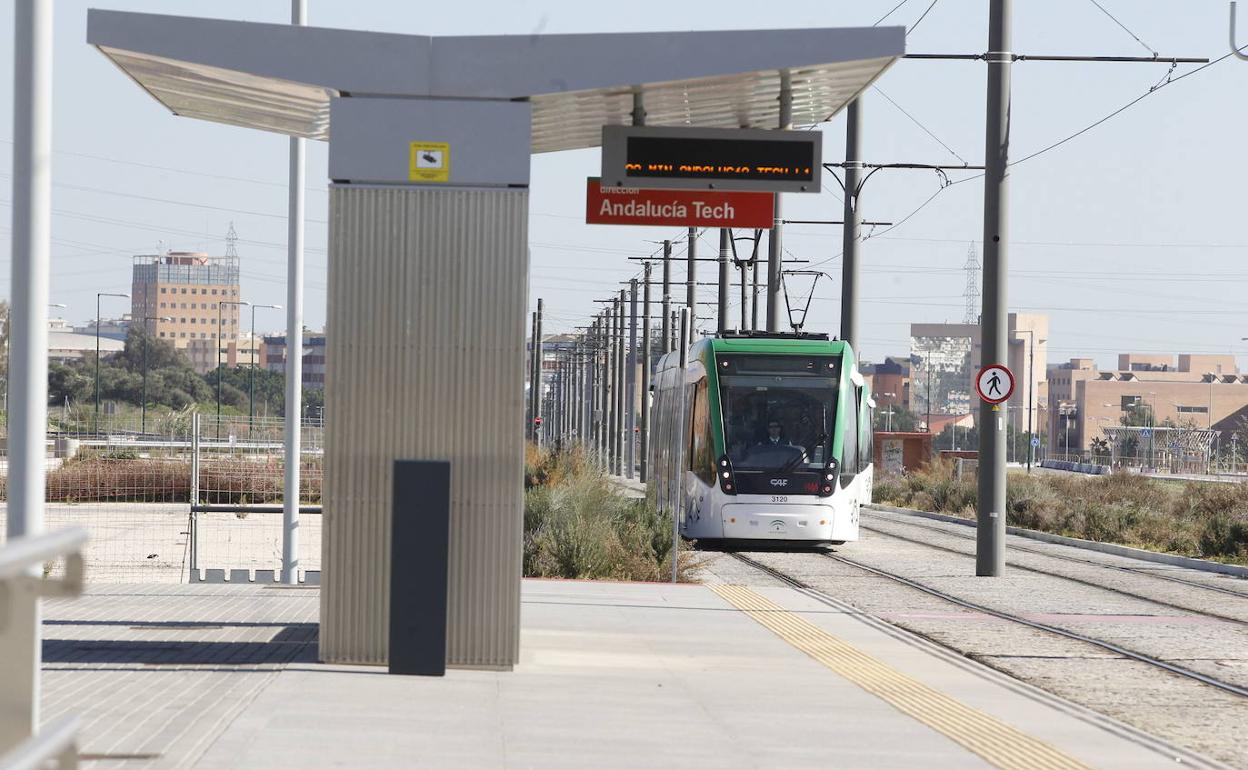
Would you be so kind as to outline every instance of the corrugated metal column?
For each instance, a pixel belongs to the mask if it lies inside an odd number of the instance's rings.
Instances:
[[[449,666],[511,667],[518,658],[523,492],[523,389],[529,193],[526,189],[334,186],[330,190],[329,327],[327,398],[324,562],[319,656],[329,662],[381,664],[387,662],[392,471],[395,458],[448,460],[452,463],[447,646]]]

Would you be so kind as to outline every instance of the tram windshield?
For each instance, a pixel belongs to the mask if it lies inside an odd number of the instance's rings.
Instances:
[[[721,360],[719,369],[726,447],[735,470],[781,472],[822,469],[830,458],[840,362],[830,357],[788,356],[744,356]]]

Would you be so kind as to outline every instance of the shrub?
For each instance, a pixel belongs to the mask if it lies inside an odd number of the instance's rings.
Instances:
[[[1084,477],[1075,475],[1010,472],[1007,485],[1007,522],[1012,525],[1081,538],[1191,555],[1248,563],[1248,484],[1190,482],[1182,485],[1121,472],[1103,476]],[[974,481],[957,481],[950,462],[937,460],[922,469],[900,478],[880,478],[874,486],[875,501],[932,511],[964,515],[974,513],[978,493]]]
[[[671,567],[671,520],[648,501],[624,498],[601,470],[592,467],[584,453],[576,449],[558,453],[532,447],[526,451],[526,483],[524,521],[524,573],[531,577],[652,581],[668,579]],[[689,556],[682,553],[679,566],[683,577],[692,566]]]

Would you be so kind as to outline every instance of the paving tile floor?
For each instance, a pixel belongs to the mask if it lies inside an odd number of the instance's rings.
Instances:
[[[84,716],[83,751],[89,768],[579,768],[983,768],[991,765],[940,733],[842,678],[726,601],[707,586],[525,580],[521,662],[512,673],[453,670],[444,678],[392,677],[379,668],[324,665],[314,661],[318,589],[220,585],[99,587],[80,599],[49,601],[46,612],[45,719],[72,711]],[[1094,768],[1174,767],[1166,748],[977,666],[781,586],[760,586],[753,589],[805,621],[867,652],[893,668],[1062,749]]]

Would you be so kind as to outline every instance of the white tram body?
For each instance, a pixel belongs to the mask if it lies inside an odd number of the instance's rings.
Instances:
[[[649,449],[649,483],[662,510],[676,513],[681,536],[705,542],[795,544],[840,543],[859,539],[859,508],[872,499],[872,402],[849,345],[821,337],[740,336],[702,339],[690,347],[683,371],[678,352],[662,357],[654,378]]]

